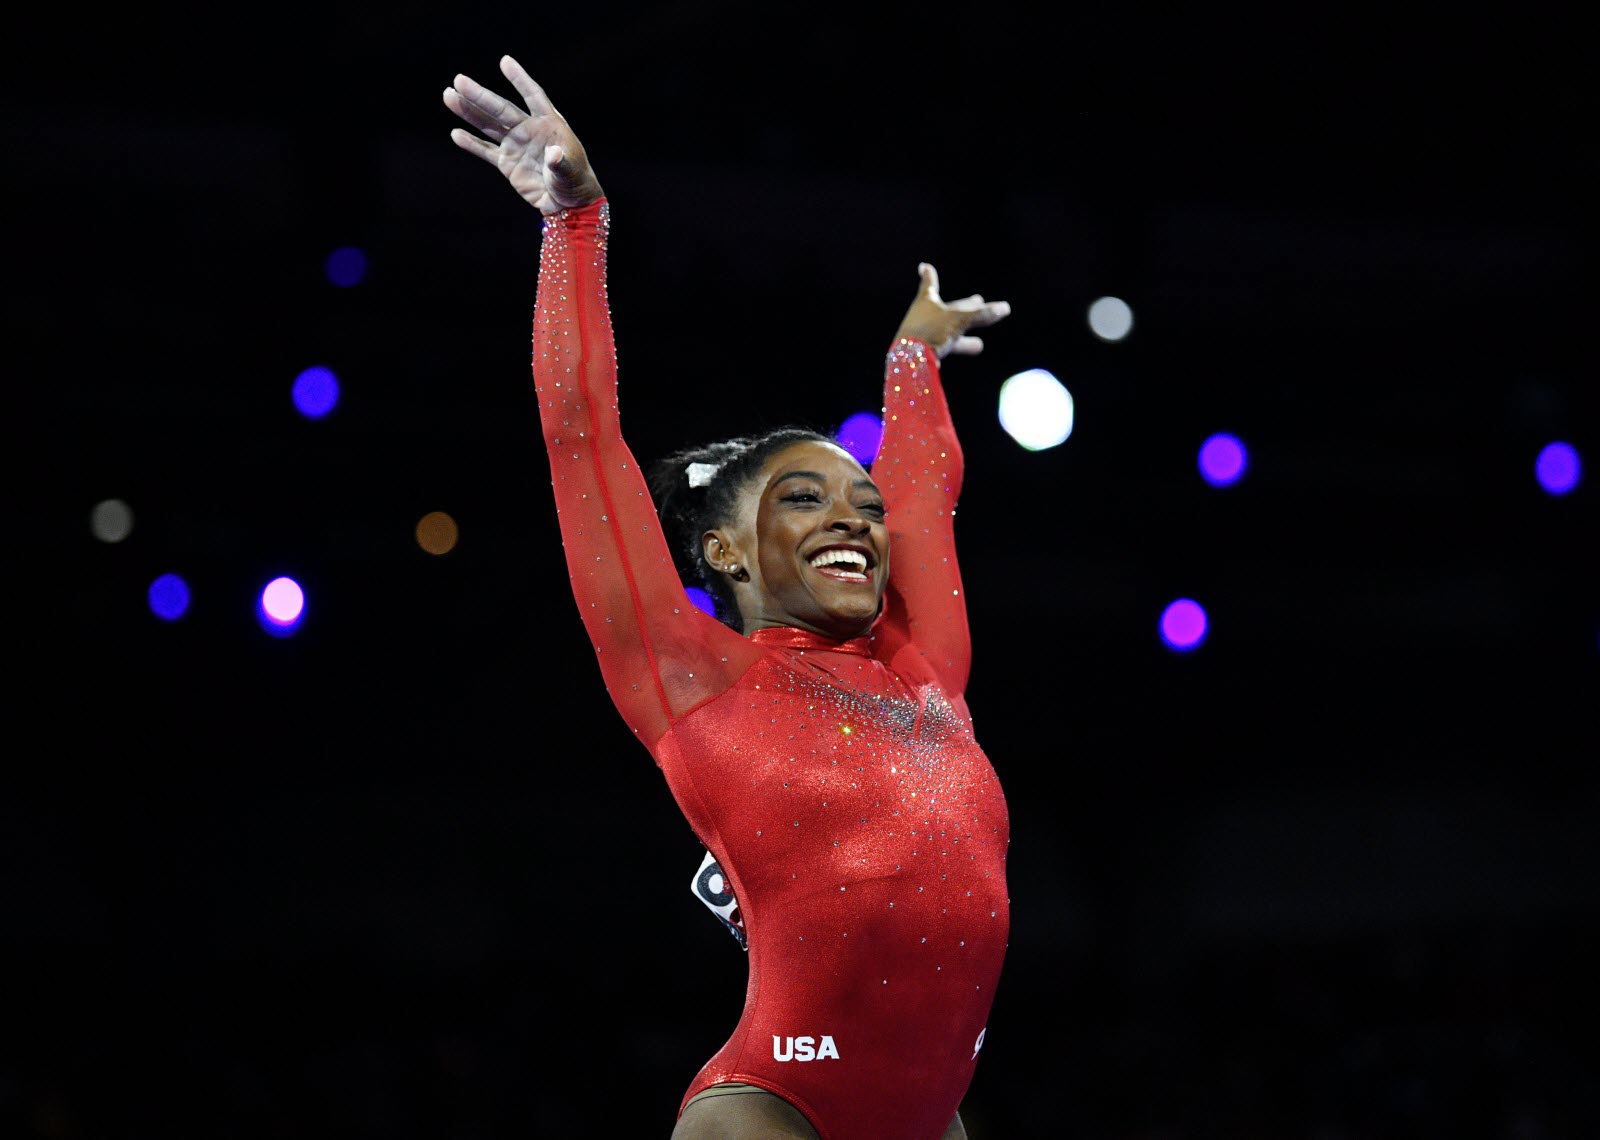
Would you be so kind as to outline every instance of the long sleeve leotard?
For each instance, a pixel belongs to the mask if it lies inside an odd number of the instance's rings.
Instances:
[[[711,1085],[736,1080],[769,1089],[800,1109],[825,1140],[936,1139],[954,1114],[972,1079],[1008,939],[1007,808],[993,768],[973,739],[964,694],[971,651],[953,539],[953,515],[963,467],[932,350],[917,340],[899,340],[887,352],[883,441],[871,473],[886,497],[891,569],[884,610],[868,634],[842,643],[790,627],[740,635],[691,604],[676,571],[645,481],[620,434],[614,348],[606,288],[609,206],[605,201],[545,218],[533,336],[533,374],[572,589],[609,693],[625,721],[652,754],[693,831],[716,858],[739,903],[749,949],[746,1007],[729,1040],[690,1083],[682,1103]]]

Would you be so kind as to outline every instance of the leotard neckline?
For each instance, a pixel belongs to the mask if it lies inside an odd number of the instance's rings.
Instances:
[[[779,626],[754,630],[747,636],[750,640],[767,647],[796,649],[801,651],[812,650],[824,650],[868,657],[872,656],[870,645],[872,639],[870,634],[844,641],[840,641],[793,627]]]

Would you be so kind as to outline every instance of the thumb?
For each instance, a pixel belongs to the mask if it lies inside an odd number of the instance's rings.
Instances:
[[[929,263],[923,262],[917,267],[924,291],[931,297],[937,298],[939,291],[938,275],[936,269]]]
[[[563,164],[565,157],[564,149],[559,144],[550,144],[545,147],[543,156],[545,168],[553,173]]]

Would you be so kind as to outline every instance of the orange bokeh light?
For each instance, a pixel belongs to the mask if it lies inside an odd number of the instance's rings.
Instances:
[[[454,548],[458,540],[459,534],[457,523],[448,513],[441,511],[433,511],[423,516],[417,524],[415,533],[417,542],[426,552],[436,555],[446,554]]]

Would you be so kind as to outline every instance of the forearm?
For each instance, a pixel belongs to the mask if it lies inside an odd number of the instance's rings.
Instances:
[[[546,443],[554,447],[564,438],[621,442],[616,393],[616,360],[607,293],[606,259],[609,236],[609,205],[603,199],[591,205],[547,215],[543,223],[532,350],[532,369]]]
[[[946,689],[954,696],[964,691],[969,666],[970,646],[964,595],[956,552],[953,521],[963,477],[963,458],[940,379],[937,357],[923,341],[901,338],[892,345],[885,360],[884,436],[871,473],[885,496],[890,537],[891,586],[898,611],[890,609],[905,634],[939,671]]]
[[[884,432],[877,461],[887,460],[892,467],[915,466],[920,462],[929,481],[921,483],[913,495],[907,487],[903,507],[920,514],[932,509],[954,512],[964,476],[964,458],[943,387],[938,357],[925,340],[900,335],[891,345],[886,356],[883,401]],[[902,503],[890,503],[892,508],[902,507]]]

